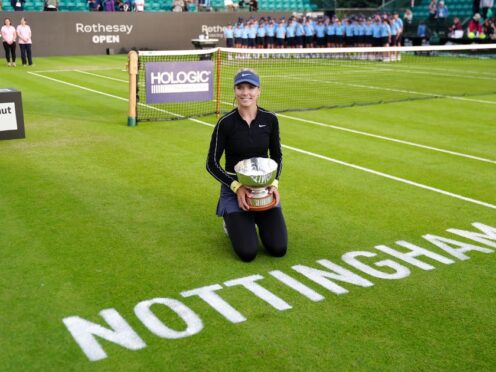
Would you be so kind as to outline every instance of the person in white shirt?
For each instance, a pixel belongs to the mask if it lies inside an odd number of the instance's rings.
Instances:
[[[5,51],[5,55],[8,65],[15,67],[16,65],[16,42],[17,36],[15,28],[13,27],[9,18],[5,18],[4,23],[0,31],[3,40],[3,44]],[[10,61],[12,57],[12,62]]]
[[[145,0],[136,0],[134,4],[134,8],[136,12],[143,12],[145,7]]]
[[[30,27],[27,23],[26,17],[21,18],[21,24],[17,26],[17,31],[18,41],[21,52],[22,66],[26,66],[27,62],[31,67],[32,63],[32,50],[31,52],[32,41],[31,37],[32,35]]]

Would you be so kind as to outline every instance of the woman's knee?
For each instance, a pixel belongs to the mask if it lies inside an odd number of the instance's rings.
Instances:
[[[257,256],[257,252],[255,251],[243,251],[243,252],[235,250],[236,253],[240,259],[244,262],[249,262],[253,261],[256,257]]]
[[[257,254],[257,242],[250,239],[244,240],[232,240],[233,249],[240,259],[244,262],[251,262],[256,258]]]
[[[287,251],[287,244],[283,245],[280,245],[266,246],[266,249],[269,254],[275,257],[282,257],[286,255]]]

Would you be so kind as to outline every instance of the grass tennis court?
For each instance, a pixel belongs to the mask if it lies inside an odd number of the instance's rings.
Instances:
[[[127,128],[127,76],[124,56],[37,58],[33,69],[0,67],[0,86],[22,90],[27,139],[0,142],[0,370],[33,370],[425,370],[493,370],[496,362],[496,288],[494,278],[496,266],[495,241],[484,244],[445,230],[458,229],[483,233],[471,224],[478,222],[496,228],[496,94],[440,98],[302,112],[286,112],[279,116],[284,157],[280,188],[290,240],[287,257],[275,259],[262,253],[249,265],[236,259],[215,210],[220,185],[204,169],[214,116],[185,120],[143,123],[135,128]],[[108,357],[91,363],[62,321],[74,315],[110,329],[99,313],[114,308],[140,338],[139,351],[96,337]],[[204,328],[196,326],[196,334],[175,339],[157,337],[136,317],[135,305],[154,298],[169,298],[182,302],[200,318]],[[318,260],[329,260],[374,284],[362,285],[333,281],[350,292],[339,296],[293,269],[299,265],[329,271]],[[385,273],[393,273],[393,268],[373,266],[374,261],[391,260],[409,269],[410,274],[396,280],[379,279],[347,264],[341,256],[351,251],[369,251],[377,255],[359,260]],[[396,241],[406,241],[453,260],[449,265],[424,256],[416,258],[435,267],[427,271],[374,248],[383,245],[406,252]],[[215,292],[246,318],[243,322],[233,323],[197,296],[183,297],[181,292],[216,284],[223,288]],[[420,92],[438,93],[466,69],[466,84],[474,83],[473,70],[448,63],[443,66],[444,83],[440,74],[414,82]],[[225,282],[254,275],[263,276],[257,282],[292,307],[281,311],[241,286],[227,286]],[[467,261],[456,257],[422,237],[428,233],[484,248],[466,251]],[[186,323],[169,308],[156,304],[150,308],[167,327],[180,333],[186,329]],[[273,277],[274,270],[289,275],[323,297],[315,302]],[[496,82],[496,60],[487,60],[478,85]]]

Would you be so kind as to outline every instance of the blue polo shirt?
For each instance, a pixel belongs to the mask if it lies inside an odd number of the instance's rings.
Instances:
[[[317,38],[324,38],[325,36],[326,30],[326,26],[323,24],[320,23],[315,26],[315,33]]]
[[[397,24],[397,29],[399,30],[401,29],[402,31],[404,24],[403,26],[403,22],[402,19],[398,18],[393,22]]]
[[[306,36],[313,36],[314,34],[314,29],[312,25],[310,24],[305,23],[304,28],[304,32]]]
[[[326,28],[327,35],[331,35],[331,36],[336,34],[336,31],[335,24],[334,24],[330,23],[332,24],[328,24]]]
[[[387,23],[382,23],[380,30],[381,30],[381,37],[387,37],[389,36],[391,32],[391,28],[390,27]]]
[[[224,37],[227,39],[233,38],[234,36],[234,30],[232,28],[230,29],[227,27],[225,27],[224,30]]]
[[[279,26],[276,31],[276,37],[280,39],[284,39],[286,34],[286,31],[284,26]]]
[[[372,34],[374,38],[380,38],[381,36],[381,24],[374,22],[372,26]]]
[[[257,37],[265,37],[266,35],[266,30],[264,26],[259,26],[256,32]]]
[[[244,39],[248,39],[249,35],[249,33],[250,29],[248,27],[244,27],[242,33],[242,38]]]
[[[347,24],[343,27],[345,27],[345,33],[347,37],[351,37],[354,36],[354,28],[353,24]]]
[[[241,24],[240,26],[236,26],[234,29],[234,37],[237,38],[241,38],[243,33],[243,27]]]
[[[266,28],[266,35],[269,37],[274,37],[275,33],[275,26],[273,23],[272,25],[268,24],[265,28]]]
[[[392,35],[396,36],[397,34],[398,27],[397,23],[393,22],[390,27],[391,32],[391,36]]]
[[[248,38],[250,39],[254,39],[256,38],[257,30],[255,27],[250,27],[248,31]]]
[[[373,31],[373,29],[372,24],[365,24],[364,27],[365,31],[365,35],[367,36],[371,36]]]
[[[295,31],[296,27],[295,23],[291,23],[293,24],[288,25],[286,29],[286,35],[288,38],[296,36],[295,35]]]

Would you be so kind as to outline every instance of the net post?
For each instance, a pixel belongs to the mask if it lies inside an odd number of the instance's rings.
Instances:
[[[137,125],[136,115],[137,97],[137,85],[138,63],[138,53],[135,51],[130,51],[128,54],[128,61],[129,83],[129,103],[128,118],[127,125],[133,127]]]
[[[216,82],[217,86],[216,93],[216,109],[217,119],[220,115],[220,107],[221,87],[220,83],[221,69],[221,50],[219,47],[217,50],[217,64],[216,69],[217,77]]]

